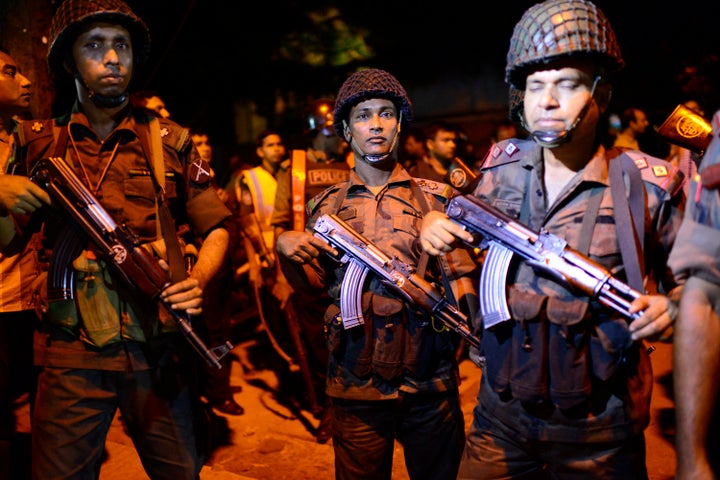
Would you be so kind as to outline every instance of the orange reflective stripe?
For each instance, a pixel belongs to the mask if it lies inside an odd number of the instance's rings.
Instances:
[[[306,172],[306,152],[302,150],[293,150],[291,170],[291,187],[292,197],[291,202],[293,222],[293,230],[302,232],[305,228],[305,194]]]

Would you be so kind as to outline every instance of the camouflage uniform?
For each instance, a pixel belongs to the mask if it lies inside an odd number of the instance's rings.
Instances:
[[[590,0],[546,0],[527,9],[512,31],[504,78],[510,89],[510,117],[519,120],[533,141],[508,140],[493,146],[484,163],[474,194],[535,231],[544,229],[566,241],[568,246],[604,266],[611,274],[638,291],[671,297],[679,291],[681,280],[670,273],[666,263],[684,212],[683,178],[664,161],[635,150],[607,151],[599,145],[604,128],[602,120],[612,89],[613,78],[625,66],[615,34],[603,12]],[[647,426],[653,378],[648,353],[641,341],[633,341],[623,315],[567,288],[548,274],[541,274],[521,260],[510,264],[505,291],[511,318],[482,331],[481,352],[485,357],[480,391],[458,478],[559,478],[646,479],[644,430]],[[563,163],[561,170],[568,175],[567,183],[547,174],[551,159]],[[667,306],[667,315],[674,319],[671,299],[654,298],[650,300]],[[560,128],[541,121],[550,117],[565,124]],[[550,204],[548,189],[562,188]],[[586,93],[584,108],[570,116]],[[594,141],[595,150],[586,152],[586,142]],[[564,82],[559,77],[576,79]]]
[[[514,319],[497,330],[485,331],[482,340],[486,364],[478,399],[483,415],[511,426],[528,439],[564,442],[595,442],[616,441],[642,432],[649,422],[649,396],[643,395],[653,383],[647,352],[637,344],[624,351],[630,342],[625,320],[617,314],[574,294],[555,280],[538,275],[530,265],[520,263],[508,272],[508,303]],[[600,184],[603,192],[588,251],[590,257],[624,280],[624,268],[617,238],[616,218],[624,213],[615,211],[609,186],[608,171],[609,160],[602,146],[579,175],[575,177],[552,206],[548,206],[543,187],[542,148],[532,141],[508,140],[496,145],[484,165],[475,195],[536,231],[543,229],[566,240],[570,248],[576,248],[591,195]],[[679,285],[665,265],[683,215],[682,176],[674,176],[667,161],[634,152],[633,158],[640,171],[647,196],[645,265],[664,293]],[[622,361],[631,362],[638,370],[624,371],[618,367]],[[584,427],[580,429],[572,417],[580,412],[593,413],[580,416]],[[563,354],[572,356],[572,365],[563,364]],[[532,349],[520,348],[525,341],[531,342]],[[608,343],[599,341],[600,336],[608,337]],[[541,416],[541,409],[549,413],[547,417]],[[513,346],[504,343],[510,337]]]
[[[365,313],[364,324],[345,331],[340,320],[340,288],[347,266],[339,265],[323,255],[319,266],[304,269],[310,275],[307,282],[319,292],[328,291],[333,302],[326,310],[323,321],[329,351],[327,395],[331,397],[335,411],[333,431],[338,479],[362,472],[363,478],[384,478],[382,472],[391,468],[378,460],[384,457],[384,443],[374,437],[380,436],[391,445],[395,436],[404,446],[406,463],[413,479],[422,474],[434,478],[451,478],[455,475],[464,440],[464,424],[457,390],[460,381],[456,356],[460,336],[434,323],[428,313],[412,308],[370,274],[362,290],[362,308]],[[441,183],[422,181],[417,185],[400,165],[396,166],[381,193],[374,195],[356,173],[351,171],[349,180],[329,189],[308,203],[309,228],[321,214],[335,213],[389,256],[413,266],[417,265],[422,252],[417,241],[424,211],[416,195],[421,193],[432,210],[441,210],[450,187]],[[466,314],[470,314],[467,297],[476,293],[463,291],[456,281],[463,277],[476,278],[476,265],[464,250],[458,250],[447,256],[450,264],[448,281],[459,288],[457,296]],[[342,187],[349,183],[347,195],[336,213],[334,206]],[[360,435],[366,442],[362,448],[353,447]],[[442,283],[437,269],[427,269]],[[371,428],[373,433],[366,437],[363,428]],[[348,423],[348,418],[360,415],[355,422]]]
[[[675,420],[675,442],[677,457],[676,479],[717,478],[720,474],[720,435],[717,428],[718,422],[718,359],[720,352],[718,341],[718,288],[720,284],[720,166],[720,110],[714,114],[712,125],[713,138],[700,164],[699,171],[691,180],[685,215],[667,266],[678,275],[686,275],[688,279],[682,294],[679,317],[675,325],[673,349]]]
[[[73,272],[69,285],[73,297],[51,298],[35,338],[35,364],[41,367],[33,418],[33,478],[97,478],[102,461],[107,430],[119,409],[144,468],[150,478],[197,479],[207,453],[193,408],[199,397],[194,389],[196,356],[168,313],[159,311],[157,301],[140,294],[103,260],[85,234],[73,232],[74,227],[63,212],[54,212],[43,217],[47,248],[55,250],[50,263],[60,265],[60,272]],[[98,95],[91,100],[102,110],[125,106],[116,117],[114,129],[102,140],[93,129],[79,99],[70,111],[54,120],[28,120],[18,125],[16,161],[29,173],[40,159],[61,156],[116,223],[128,229],[142,244],[157,243],[158,185],[163,184],[165,202],[177,228],[187,224],[194,236],[205,237],[231,215],[216,193],[211,181],[209,165],[201,159],[190,139],[189,132],[171,121],[159,119],[159,137],[152,135],[147,114],[131,110],[127,91],[119,95]],[[61,64],[82,28],[95,22],[121,26],[130,32],[137,67],[150,44],[146,25],[120,0],[65,0],[53,18],[48,62],[55,75],[70,75]],[[73,238],[83,252],[74,259],[56,252],[72,252]],[[154,146],[163,153],[160,159],[153,156]],[[163,168],[162,183],[154,174]],[[152,249],[164,254],[164,248]]]

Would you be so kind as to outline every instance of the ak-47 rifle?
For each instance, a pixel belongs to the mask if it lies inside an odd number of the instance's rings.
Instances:
[[[403,297],[407,303],[418,306],[440,321],[449,329],[459,334],[473,346],[479,347],[479,339],[472,334],[467,317],[447,300],[440,290],[417,274],[412,266],[401,261],[396,257],[392,259],[336,215],[323,215],[317,219],[314,228],[315,236],[324,240],[334,247],[345,252],[339,261],[349,263],[341,287],[340,309],[344,328],[348,329],[364,323],[361,303],[362,289],[367,273],[371,270],[380,278],[381,282]]]
[[[616,278],[603,266],[568,246],[565,240],[546,231],[535,232],[492,206],[471,195],[452,197],[446,209],[447,216],[473,234],[481,236],[475,243],[487,251],[481,273],[478,295],[483,322],[486,329],[511,318],[506,299],[506,277],[512,256],[515,252],[534,268],[562,282],[565,286],[597,300],[601,304],[611,308],[633,321],[643,312],[629,313],[629,304],[642,294]]]
[[[212,366],[222,368],[219,360],[234,347],[228,342],[210,350],[194,331],[187,316],[173,309],[165,302],[160,299],[160,294],[170,283],[169,277],[152,254],[140,245],[136,236],[125,228],[118,226],[109,214],[99,203],[62,158],[46,158],[37,162],[30,175],[30,179],[50,193],[52,197],[71,217],[97,247],[99,253],[129,285],[134,287],[150,299],[157,301],[172,315],[179,329],[197,352]],[[48,276],[48,300],[74,299],[74,270],[68,266],[84,247],[84,241],[72,224],[61,233],[61,238],[56,247]]]

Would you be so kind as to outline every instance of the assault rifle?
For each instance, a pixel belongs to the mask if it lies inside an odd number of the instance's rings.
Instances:
[[[334,247],[344,252],[339,261],[349,263],[341,287],[341,315],[344,328],[348,329],[364,323],[361,301],[362,297],[362,288],[368,272],[372,270],[379,277],[381,282],[403,297],[409,304],[418,306],[439,320],[449,329],[459,334],[473,346],[479,347],[479,339],[471,333],[467,317],[449,302],[435,286],[415,273],[415,269],[397,258],[391,258],[338,217],[334,215],[321,215],[314,225],[315,236],[324,240]]]
[[[486,329],[511,318],[507,303],[505,290],[507,271],[514,253],[519,255],[534,268],[558,280],[568,287],[592,298],[620,313],[630,320],[640,317],[643,312],[629,313],[629,304],[642,294],[616,278],[603,266],[568,246],[565,240],[546,231],[535,232],[492,206],[471,195],[452,197],[446,209],[448,217],[472,233],[482,237],[476,242],[487,251],[481,273],[478,295],[481,315]]]
[[[212,366],[223,368],[218,361],[234,347],[228,342],[210,350],[193,330],[188,316],[171,308],[168,304],[160,299],[160,294],[170,283],[168,275],[151,253],[140,245],[136,236],[125,228],[117,225],[109,214],[98,202],[61,157],[43,159],[37,162],[30,175],[31,180],[49,192],[54,200],[59,203],[96,246],[99,253],[127,283],[151,299],[156,300],[172,315],[179,329],[195,350]],[[74,299],[74,269],[68,265],[84,248],[83,240],[71,225],[61,233],[48,276],[48,296],[50,300]]]

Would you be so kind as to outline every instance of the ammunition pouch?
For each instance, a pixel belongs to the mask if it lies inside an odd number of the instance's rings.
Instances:
[[[627,350],[632,344],[626,320],[606,318],[597,324],[597,314],[591,311],[586,300],[565,300],[510,288],[508,298],[513,320],[500,323],[485,332],[481,340],[481,352],[487,360],[485,373],[490,386],[498,393],[510,393],[514,398],[534,404],[550,401],[563,410],[569,409],[589,400],[593,384],[597,381],[610,381],[623,363]]]

